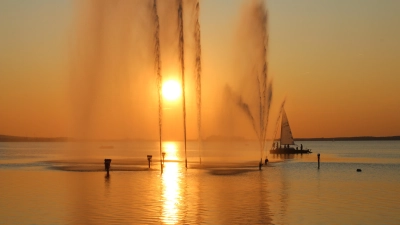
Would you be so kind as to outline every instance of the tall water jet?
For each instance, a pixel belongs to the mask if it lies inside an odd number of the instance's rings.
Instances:
[[[141,140],[159,140],[160,156],[162,153],[163,139],[177,139],[183,130],[173,127],[173,132],[162,132],[168,127],[168,121],[175,121],[178,108],[171,108],[168,112],[163,109],[167,104],[162,95],[162,82],[169,76],[175,76],[176,69],[181,79],[183,118],[183,123],[185,162],[187,168],[187,138],[195,138],[197,132],[199,143],[199,156],[200,162],[208,152],[200,148],[206,144],[205,137],[220,132],[224,135],[233,134],[248,138],[257,137],[261,150],[265,148],[266,133],[272,96],[272,86],[267,79],[268,72],[267,59],[268,42],[266,25],[267,21],[264,5],[259,1],[252,1],[251,7],[244,8],[247,17],[239,21],[243,25],[240,34],[243,40],[223,50],[226,57],[218,57],[223,61],[207,68],[203,61],[209,59],[215,62],[215,58],[205,56],[210,51],[214,55],[216,48],[211,51],[202,48],[208,39],[201,39],[200,20],[200,0],[185,1],[181,0],[169,1],[148,0],[144,1],[125,1],[89,0],[76,2],[84,10],[79,18],[78,44],[74,60],[76,72],[72,76],[73,107],[74,133],[83,139]],[[234,101],[228,102],[218,95],[215,99],[203,98],[208,94],[213,95],[220,80],[215,78],[227,78],[232,90]],[[242,57],[239,63],[228,63],[224,69],[224,61],[229,61],[233,56]],[[201,76],[208,69],[219,76]],[[232,129],[235,122],[245,126],[238,129]],[[193,72],[193,76],[185,76],[185,68]],[[185,85],[193,84],[195,88],[186,90]],[[182,14],[191,6],[193,13]],[[235,116],[243,117],[233,121],[228,121]],[[185,52],[190,64],[185,62]],[[226,110],[229,116],[221,116]],[[228,39],[237,36],[228,34]],[[170,111],[175,117],[168,117]],[[183,37],[187,30],[189,35]],[[240,79],[246,75],[244,82]],[[240,107],[235,112],[236,105]],[[152,155],[157,154],[157,148]],[[231,54],[237,50],[238,54]],[[220,106],[221,112],[216,110]],[[254,129],[255,135],[250,131]]]
[[[179,42],[179,58],[181,66],[182,82],[182,97],[183,113],[184,139],[185,162],[185,166],[187,169],[187,162],[186,141],[186,110],[185,89],[185,79],[184,52],[184,41],[183,28],[184,30],[183,23],[183,4],[182,0],[177,0],[178,2],[178,22]]]
[[[266,143],[267,132],[269,116],[272,99],[272,83],[268,81],[268,66],[267,62],[268,40],[268,31],[267,26],[268,18],[264,3],[261,1],[254,1],[249,6],[242,19],[242,24],[239,35],[241,39],[238,45],[240,58],[240,62],[243,68],[242,72],[251,83],[252,85],[246,93],[242,93],[242,95],[234,98],[237,106],[244,112],[246,116],[251,122],[255,131],[259,143],[260,151],[260,160],[262,160]]]
[[[157,81],[158,101],[158,114],[159,136],[159,142],[160,160],[160,164],[161,172],[163,172],[163,166],[161,158],[162,158],[162,107],[163,103],[162,96],[162,77],[161,70],[160,49],[160,37],[159,32],[160,28],[159,23],[159,18],[157,10],[157,0],[153,0],[153,18],[155,27],[154,34],[155,60],[155,62],[154,60],[157,77]]]
[[[198,146],[200,165],[201,163],[201,144],[202,140],[201,129],[201,74],[202,70],[201,65],[201,36],[199,19],[200,9],[199,0],[196,1],[195,10],[195,28],[194,32],[195,46],[195,73],[196,93],[197,115],[198,138]]]
[[[262,67],[262,71],[258,77],[260,100],[260,107],[259,105],[260,111],[260,139],[259,137],[260,145],[260,156],[262,160],[263,154],[266,142],[266,134],[268,123],[269,114],[272,97],[272,85],[267,83],[268,68],[267,61],[267,49],[268,45],[267,24],[267,14],[265,9],[263,3],[260,3],[255,9],[255,14],[257,18],[258,25],[261,30],[261,34],[263,42],[262,49],[262,53],[261,57],[263,65]]]

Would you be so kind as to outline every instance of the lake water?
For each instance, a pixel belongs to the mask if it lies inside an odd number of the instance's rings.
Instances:
[[[163,142],[163,152],[166,152],[163,174],[160,169],[160,154],[157,142],[61,143],[0,143],[0,224],[400,224],[400,141],[316,141],[296,143],[312,149],[312,154],[284,156],[268,155],[269,163],[259,171],[257,162],[261,156],[256,143],[250,142],[206,142],[202,144],[202,150],[200,155],[197,142],[189,142],[187,151],[189,169],[185,169],[183,144],[179,142]],[[104,158],[112,158],[110,176],[106,176],[103,162]],[[153,157],[149,170],[146,156],[150,153]],[[317,153],[321,154],[320,170],[317,166]],[[362,168],[362,172],[355,171]]]

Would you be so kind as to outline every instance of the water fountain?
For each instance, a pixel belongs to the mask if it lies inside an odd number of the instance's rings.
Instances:
[[[266,149],[267,131],[272,98],[272,83],[268,81],[268,67],[267,60],[268,38],[267,25],[268,19],[264,4],[260,1],[249,5],[242,18],[243,23],[240,28],[242,45],[238,47],[240,52],[242,52],[240,61],[246,63],[246,65],[242,72],[252,84],[250,89],[241,93],[235,92],[228,86],[227,91],[228,95],[231,99],[242,112],[252,125],[254,131],[259,143],[260,153],[260,159],[259,166],[260,170],[263,162],[264,152]]]
[[[188,167],[187,142],[187,132],[197,133],[188,129],[187,123],[192,123],[193,118],[196,118],[199,162],[202,162],[203,121],[202,112],[203,105],[202,97],[205,93],[202,89],[203,76],[202,51],[199,12],[200,8],[199,0],[187,1],[160,1],[156,0],[140,1],[113,1],[97,0],[77,3],[81,13],[78,16],[76,46],[73,57],[71,76],[72,118],[73,123],[72,136],[79,139],[99,139],[158,140],[159,144],[160,166],[162,170],[162,154],[165,124],[164,105],[161,89],[166,77],[170,71],[179,71],[182,91],[182,108],[183,138],[185,157],[185,167]],[[236,87],[227,84],[225,89],[230,97],[219,104],[221,105],[233,103],[236,111],[243,113],[253,128],[255,136],[259,143],[261,161],[264,155],[269,115],[272,98],[272,85],[268,78],[267,51],[268,47],[267,16],[264,4],[260,1],[254,1],[245,9],[238,37],[240,44],[235,46],[241,63],[234,75],[248,80],[248,87],[240,90]],[[195,96],[195,101],[192,105],[189,96]],[[197,109],[188,111],[188,106]],[[192,18],[188,19],[188,13],[192,13]],[[195,111],[196,116],[187,115]],[[191,49],[185,49],[191,44]]]
[[[202,112],[201,111],[201,74],[202,70],[201,63],[201,39],[200,24],[199,20],[200,14],[200,7],[199,0],[197,0],[195,8],[195,21],[196,19],[195,26],[194,34],[195,42],[195,61],[196,89],[197,117],[198,139],[198,140],[199,161],[201,165],[201,144],[202,140],[201,129],[201,122],[202,124],[201,116]]]
[[[183,117],[183,130],[184,140],[185,162],[185,166],[187,169],[187,142],[186,133],[187,135],[186,126],[186,99],[185,88],[186,90],[185,81],[185,67],[184,42],[184,38],[183,31],[184,27],[183,20],[183,4],[182,0],[178,0],[178,22],[179,44],[179,48],[178,46],[180,66],[182,77],[181,75],[182,82],[181,80],[182,90],[182,95]]]
[[[162,76],[161,71],[160,50],[160,41],[159,32],[160,28],[159,23],[159,18],[157,10],[157,0],[153,0],[153,15],[155,28],[154,37],[155,57],[155,61],[154,61],[156,69],[157,77],[157,83],[158,105],[158,118],[159,124],[158,122],[159,128],[159,147],[160,157],[161,159],[162,151],[162,107],[163,103],[162,96]],[[160,164],[161,172],[163,172],[163,164],[162,160],[160,160]]]

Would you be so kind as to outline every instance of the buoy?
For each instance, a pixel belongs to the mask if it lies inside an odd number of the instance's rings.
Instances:
[[[361,172],[362,170],[361,169],[357,169],[357,172]]]

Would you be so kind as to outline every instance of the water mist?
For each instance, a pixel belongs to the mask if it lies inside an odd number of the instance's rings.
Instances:
[[[195,28],[194,32],[195,46],[195,72],[196,94],[197,116],[198,138],[198,146],[200,165],[201,163],[201,145],[202,141],[201,128],[201,121],[202,123],[201,116],[201,74],[202,70],[201,65],[201,36],[199,18],[200,13],[200,9],[199,0],[197,0],[195,7]]]
[[[243,12],[244,16],[239,20],[239,42],[231,47],[227,57],[221,60],[229,61],[229,57],[238,57],[240,63],[231,63],[221,74],[222,78],[227,77],[228,82],[237,83],[239,87],[227,85],[231,102],[224,100],[219,103],[212,99],[211,105],[207,105],[209,97],[202,99],[202,95],[207,96],[210,92],[207,88],[213,88],[219,79],[204,81],[203,73],[207,69],[214,70],[214,67],[206,68],[201,56],[208,51],[202,51],[200,20],[200,0],[185,1],[181,0],[169,1],[150,0],[144,1],[126,1],[88,0],[76,2],[82,11],[78,18],[77,43],[74,53],[71,79],[72,107],[72,137],[93,140],[158,140],[160,159],[162,158],[162,142],[169,134],[161,132],[168,127],[167,119],[168,113],[162,109],[167,103],[163,102],[162,89],[162,80],[168,78],[168,72],[179,70],[181,79],[185,165],[187,169],[187,135],[194,134],[197,127],[198,143],[198,152],[200,164],[206,152],[202,152],[203,138],[218,132],[221,128],[224,135],[232,131],[233,123],[238,122],[245,127],[244,137],[253,129],[259,143],[260,157],[264,154],[269,115],[272,98],[272,85],[268,79],[267,52],[268,48],[267,15],[263,1],[253,1]],[[219,121],[219,111],[214,110],[219,107],[226,111],[232,105],[244,118],[228,123],[230,116],[222,116]],[[183,16],[189,6],[194,8],[190,16]],[[185,67],[193,72],[193,76],[185,76]],[[185,101],[195,95],[195,105]],[[174,141],[179,131],[175,128],[171,135]],[[185,89],[193,81],[195,88]],[[185,54],[190,63],[185,66]],[[222,121],[225,126],[215,126]],[[233,116],[237,116],[236,112],[228,112]],[[210,91],[221,92],[222,88]],[[227,38],[236,38],[235,34]],[[195,106],[195,110],[191,110],[191,106]]]
[[[187,149],[186,136],[186,114],[185,83],[185,72],[184,51],[184,41],[183,28],[184,30],[183,23],[183,4],[182,0],[177,0],[178,2],[178,22],[179,42],[179,57],[181,69],[182,87],[182,97],[183,113],[184,141],[185,161],[185,166],[187,169],[187,154],[186,147]]]
[[[272,90],[272,83],[268,81],[268,66],[267,62],[268,40],[268,33],[267,26],[268,18],[264,3],[261,1],[253,1],[246,9],[242,18],[239,33],[239,37],[240,41],[237,45],[241,72],[245,78],[245,81],[250,82],[251,86],[241,92],[230,90],[232,99],[238,107],[244,114],[251,123],[255,132],[259,145],[260,151],[260,161],[264,156],[264,152],[266,145],[268,123],[273,93]]]
[[[159,105],[158,109],[158,113],[159,137],[160,164],[161,168],[161,172],[163,172],[162,157],[162,107],[163,103],[162,96],[162,78],[161,69],[160,48],[160,37],[159,32],[160,28],[159,23],[159,18],[157,10],[157,0],[153,0],[153,9],[154,25],[155,27],[154,34],[155,59],[154,63],[155,63],[157,78],[158,104]]]

